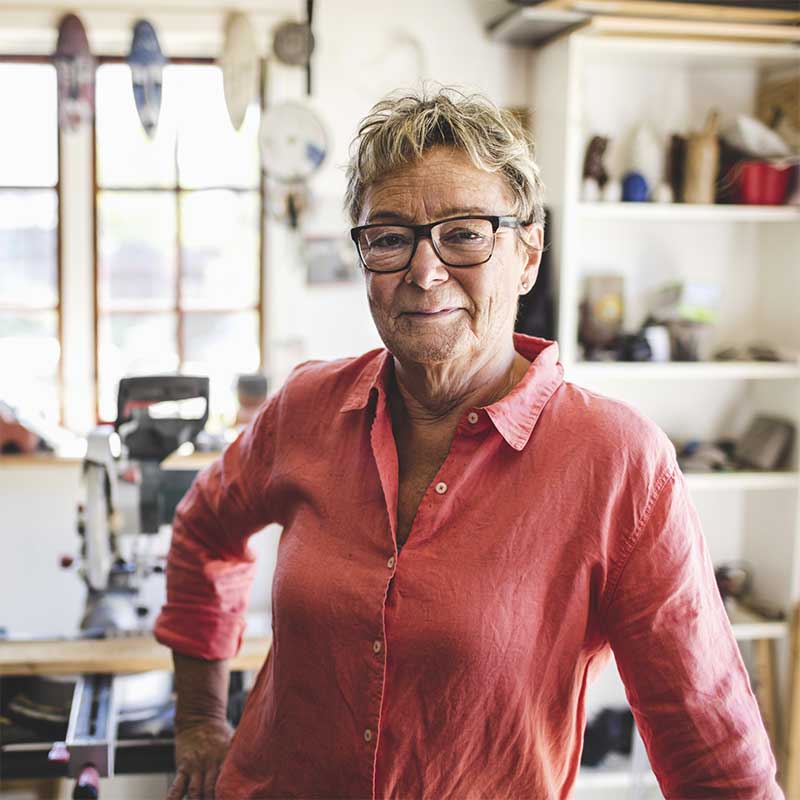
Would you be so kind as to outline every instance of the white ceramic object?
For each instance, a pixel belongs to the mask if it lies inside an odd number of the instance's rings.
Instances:
[[[663,143],[653,129],[648,125],[643,123],[637,129],[632,142],[630,169],[643,175],[649,187],[657,187],[663,180],[665,151]]]
[[[741,114],[736,117],[735,124],[725,131],[724,137],[728,143],[751,154],[753,157],[766,159],[777,157],[785,157],[791,155],[791,150],[782,137],[759,120],[745,114]]]
[[[674,196],[673,191],[670,185],[666,183],[660,183],[653,194],[653,198],[655,202],[660,203],[669,204],[674,202]]]
[[[583,180],[581,193],[582,201],[588,203],[597,202],[600,198],[600,188],[596,179],[588,177]]]
[[[617,179],[613,178],[609,178],[603,188],[602,193],[602,199],[604,202],[615,203],[621,202],[622,196],[622,183]]]
[[[651,325],[644,329],[643,333],[651,349],[651,361],[659,363],[665,363],[670,361],[671,355],[670,337],[669,330],[666,325]]]

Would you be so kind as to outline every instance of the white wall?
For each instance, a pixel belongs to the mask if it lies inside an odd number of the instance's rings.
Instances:
[[[521,104],[526,96],[526,52],[489,42],[483,32],[486,0],[398,1],[329,0],[316,3],[314,26],[318,46],[314,58],[315,92],[313,102],[329,129],[333,145],[331,156],[311,185],[317,206],[305,225],[309,231],[345,233],[347,225],[340,211],[348,146],[360,118],[384,92],[425,79],[460,84],[486,93],[503,106]],[[54,563],[61,552],[74,552],[77,470],[61,467],[47,470],[3,467],[0,471],[0,535],[4,551],[0,564],[0,625],[42,634],[73,625],[82,601],[82,587],[75,575],[59,573]],[[276,379],[280,380],[293,363],[303,358],[329,358],[359,353],[378,344],[360,283],[329,288],[308,288],[298,254],[297,237],[273,219],[267,226],[268,258],[268,355]],[[0,52],[51,52],[55,43],[55,25],[67,7],[82,14],[93,49],[99,53],[124,53],[132,20],[147,15],[157,24],[166,54],[213,56],[218,50],[225,5],[209,0],[144,0],[134,5],[116,0],[93,0],[84,3],[40,5],[6,2],[0,9]],[[77,429],[92,425],[91,370],[91,230],[77,218],[88,205],[92,185],[78,175],[89,151],[85,141],[70,139],[64,143],[73,158],[65,202],[71,227],[62,231],[65,243],[65,309],[69,419]],[[268,3],[246,0],[230,6],[252,11],[265,52],[272,26],[284,16],[299,16],[305,4],[288,0]],[[253,608],[267,608],[277,531],[262,535],[262,568],[253,596]],[[304,72],[273,65],[270,69],[270,98],[299,97],[304,91]]]
[[[312,183],[314,206],[302,224],[308,233],[345,234],[349,225],[341,211],[348,151],[359,120],[368,112],[371,105],[387,93],[400,88],[410,88],[429,81],[461,85],[487,94],[501,105],[521,105],[527,95],[527,52],[490,42],[484,32],[484,17],[479,3],[457,0],[433,3],[422,0],[365,2],[358,0],[318,3],[313,23],[318,44],[314,57],[314,106],[327,125],[332,142],[332,153]],[[380,344],[369,314],[361,282],[332,288],[308,288],[298,258],[298,241],[283,226],[273,222],[266,233],[271,244],[269,263],[273,291],[270,299],[272,344],[276,378],[284,377],[287,364],[300,358],[327,358],[356,354]],[[301,94],[304,89],[302,73],[274,70],[272,99]]]

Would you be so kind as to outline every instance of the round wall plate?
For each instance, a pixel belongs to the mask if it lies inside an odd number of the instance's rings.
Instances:
[[[288,183],[304,181],[319,169],[324,161],[328,150],[328,136],[324,125],[319,116],[306,105],[295,101],[284,101],[267,109],[262,116],[259,137],[262,165],[267,175],[279,181]]]
[[[303,66],[307,64],[314,48],[315,43],[312,31],[307,23],[289,20],[280,24],[274,32],[273,45],[273,50],[278,60],[285,64],[293,66]]]

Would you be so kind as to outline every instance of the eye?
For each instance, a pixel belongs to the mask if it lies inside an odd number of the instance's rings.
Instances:
[[[408,244],[408,238],[395,232],[378,235],[375,239],[368,242],[371,249],[388,249],[404,247]]]
[[[444,242],[455,244],[470,243],[483,241],[485,237],[479,232],[468,228],[450,229],[442,238]]]

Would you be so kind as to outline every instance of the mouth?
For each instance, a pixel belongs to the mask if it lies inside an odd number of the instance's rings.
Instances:
[[[446,308],[431,310],[414,310],[401,312],[399,316],[404,317],[408,317],[414,319],[429,320],[444,318],[453,314],[462,309],[454,307],[446,307]]]

